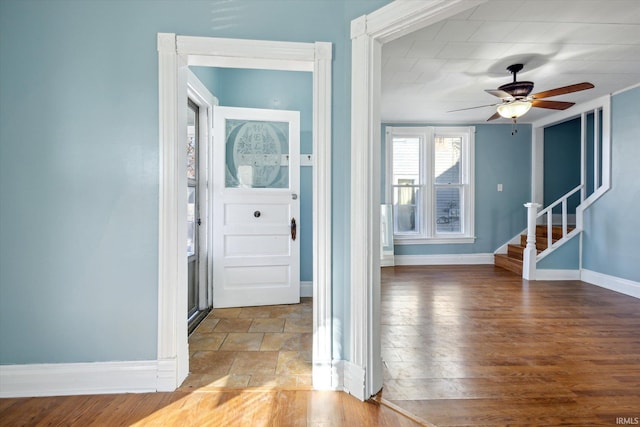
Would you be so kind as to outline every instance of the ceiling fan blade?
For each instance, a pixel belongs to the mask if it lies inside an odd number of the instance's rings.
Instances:
[[[499,105],[501,103],[492,103],[494,104],[490,104],[472,107],[465,108],[447,111],[448,113],[451,112],[455,112],[469,110],[473,109],[482,108],[486,107]]]
[[[497,97],[502,99],[506,99],[513,98],[513,96],[507,92],[502,90],[496,89],[494,90],[490,89],[486,89],[485,92],[486,92]]]
[[[541,92],[531,95],[531,98],[535,99],[539,99],[551,97],[575,92],[589,89],[594,88],[593,84],[588,82],[580,83],[549,90]]]
[[[533,107],[544,108],[549,109],[560,110],[564,110],[576,104],[572,102],[555,101],[539,100],[535,99],[531,101]]]
[[[498,112],[494,113],[489,119],[486,120],[489,121],[494,120],[499,118],[501,117],[499,113]]]

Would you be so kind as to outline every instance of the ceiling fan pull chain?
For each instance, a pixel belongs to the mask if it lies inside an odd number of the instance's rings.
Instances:
[[[512,128],[511,136],[512,135],[513,137],[516,133],[517,135],[517,124],[516,119],[513,119]]]

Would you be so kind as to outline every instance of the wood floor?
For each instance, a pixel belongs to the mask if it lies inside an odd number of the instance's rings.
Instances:
[[[0,399],[0,426],[334,426],[413,426],[418,424],[401,414],[407,414],[426,425],[449,426],[590,426],[636,424],[640,421],[640,300],[577,281],[549,282],[526,282],[511,272],[491,266],[385,267],[382,272],[382,343],[385,368],[384,388],[377,401],[362,402],[344,393],[291,389],[286,384],[276,383],[274,389],[222,389],[203,376],[201,385],[194,380],[173,393],[130,394],[9,399]],[[213,335],[191,343],[203,347],[194,351],[209,351]],[[208,333],[214,334],[220,319]]]
[[[568,425],[581,426],[622,424],[625,419],[636,424],[640,421],[640,300],[578,281],[546,282],[528,282],[505,270],[491,266],[406,267],[384,268],[382,274],[382,340],[385,377],[382,398],[437,426],[457,426],[504,425],[517,426]]]
[[[208,391],[138,394],[0,399],[0,426],[79,426],[83,427],[150,426],[168,427],[239,426],[255,427],[264,426],[368,426],[413,427],[420,425],[384,406],[371,402],[364,403],[345,393],[316,391],[286,390],[263,391],[253,390],[235,390],[231,391]]]

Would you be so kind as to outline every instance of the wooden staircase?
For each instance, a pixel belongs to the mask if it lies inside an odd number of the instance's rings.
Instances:
[[[494,254],[494,262],[495,266],[500,267],[513,272],[521,276],[523,268],[523,259],[527,238],[527,234],[521,234],[519,244],[508,244],[507,254]],[[548,248],[547,229],[547,225],[536,225],[536,246],[538,253]],[[554,242],[562,238],[563,235],[561,226],[552,226],[552,237]],[[567,231],[568,233],[576,227],[574,226],[569,226]]]

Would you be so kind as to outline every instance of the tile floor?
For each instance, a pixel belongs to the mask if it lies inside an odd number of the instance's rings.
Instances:
[[[312,298],[301,298],[301,304],[218,309],[214,309],[201,323],[189,338],[190,362],[190,374],[181,387],[182,390],[205,389],[254,388],[300,389],[311,390],[312,330]]]

